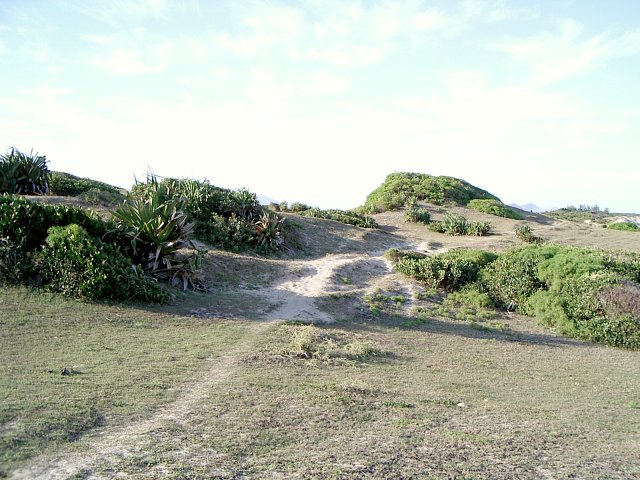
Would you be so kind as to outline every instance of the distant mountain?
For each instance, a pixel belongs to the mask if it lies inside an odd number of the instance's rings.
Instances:
[[[271,198],[261,194],[257,194],[258,202],[259,200],[260,205],[267,206],[271,203],[279,203],[279,202]]]
[[[517,208],[521,210],[529,212],[538,213],[545,211],[545,210],[532,203],[528,203],[523,205],[514,204],[510,204],[509,206]]]

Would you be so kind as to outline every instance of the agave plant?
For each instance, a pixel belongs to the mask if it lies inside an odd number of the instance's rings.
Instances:
[[[284,222],[284,218],[281,218],[270,212],[265,212],[260,219],[255,222],[255,235],[257,246],[262,249],[267,253],[271,251],[276,250],[284,243],[284,236],[281,228]]]
[[[183,211],[185,200],[177,198],[169,198],[165,187],[160,186],[148,198],[132,197],[112,213],[116,219],[117,231],[127,240],[123,246],[126,254],[136,263],[141,265],[144,270],[159,278],[166,278],[175,284],[180,277],[184,286],[195,282],[195,272],[193,267],[197,265],[191,257],[184,258],[177,251],[186,248],[197,250],[190,239],[195,224],[189,222]],[[193,276],[192,280],[184,280],[189,276]]]
[[[46,157],[33,152],[33,150],[28,154],[23,153],[13,147],[8,154],[0,156],[0,193],[34,195],[40,195],[48,193],[49,189],[48,182],[48,177],[49,171],[47,165]]]

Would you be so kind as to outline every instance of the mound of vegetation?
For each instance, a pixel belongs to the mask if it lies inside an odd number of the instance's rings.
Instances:
[[[1,196],[0,201],[0,283],[19,285],[43,286],[50,290],[60,292],[68,296],[92,300],[103,300],[153,302],[165,303],[169,298],[169,294],[137,264],[123,253],[124,238],[114,233],[114,225],[106,223],[98,217],[81,209],[64,206],[46,205],[11,196]]]
[[[49,173],[48,177],[50,192],[51,195],[66,196],[78,196],[86,193],[92,190],[106,192],[116,195],[120,195],[120,190],[114,186],[88,178],[82,178],[68,173],[54,171]]]
[[[605,224],[609,222],[613,216],[610,212],[608,208],[602,209],[597,205],[581,205],[577,207],[571,205],[566,207],[550,211],[544,213],[543,215],[562,220],[566,220],[583,223],[586,221],[597,223]]]
[[[516,220],[523,220],[524,217],[498,200],[492,199],[473,199],[468,202],[468,207],[480,212]]]
[[[266,253],[276,250],[284,244],[283,219],[262,207],[259,203],[255,194],[243,189],[235,190],[224,189],[210,184],[207,180],[177,179],[167,178],[161,179],[152,175],[143,183],[138,183],[131,189],[129,202],[141,202],[157,196],[160,203],[180,200],[179,209],[184,212],[188,221],[193,223],[194,237],[215,246],[236,251],[249,248],[255,248]]]
[[[640,231],[640,227],[635,223],[623,221],[624,222],[616,222],[607,224],[606,227],[609,229],[624,231],[628,231],[635,232]]]
[[[23,153],[12,147],[9,152],[0,156],[0,194],[6,194],[41,195],[48,193],[49,189],[48,178],[48,169],[46,157],[38,154],[32,151],[28,154]]]
[[[433,176],[426,174],[397,172],[389,175],[383,184],[368,195],[365,204],[362,208],[364,212],[373,213],[396,209],[406,204],[410,201],[424,201],[439,205],[449,203],[463,206],[468,204],[471,199],[493,199],[499,201],[499,199],[486,191],[474,186],[463,180],[446,176]]]
[[[640,255],[633,253],[621,253],[555,245],[530,245],[510,250],[499,255],[480,251],[454,251],[430,257],[395,252],[388,257],[395,260],[398,271],[422,281],[428,286],[443,288],[448,291],[456,291],[465,286],[486,294],[496,306],[534,316],[543,324],[553,328],[559,333],[579,338],[632,349],[640,349]]]

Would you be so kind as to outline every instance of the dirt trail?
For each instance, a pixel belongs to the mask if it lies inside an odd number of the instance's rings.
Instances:
[[[315,305],[317,299],[334,291],[337,273],[340,268],[356,263],[369,275],[390,274],[391,269],[380,251],[375,254],[352,254],[330,255],[315,260],[294,262],[297,273],[285,278],[281,283],[263,289],[256,293],[278,307],[266,314],[263,322],[253,324],[239,343],[224,355],[211,360],[209,369],[200,373],[194,381],[183,387],[176,400],[165,406],[148,419],[122,427],[106,427],[84,438],[79,452],[71,452],[37,458],[29,465],[10,474],[10,479],[64,479],[77,474],[82,474],[84,478],[105,478],[91,473],[92,465],[116,465],[124,459],[141,452],[146,439],[169,423],[178,424],[187,428],[187,420],[214,387],[230,377],[241,358],[249,351],[256,338],[275,322],[290,320],[321,322],[333,322],[333,318]],[[367,287],[361,284],[349,285],[352,290],[362,290]]]

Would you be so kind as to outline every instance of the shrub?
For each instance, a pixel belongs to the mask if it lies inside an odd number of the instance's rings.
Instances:
[[[402,256],[396,264],[397,271],[423,282],[427,286],[433,288],[442,288],[450,292],[454,291],[467,284],[476,281],[478,274],[482,267],[492,262],[497,258],[495,254],[481,250],[465,250],[461,249],[422,258],[412,258],[408,255]]]
[[[521,224],[516,227],[515,232],[515,237],[527,243],[534,244],[541,244],[545,241],[540,237],[534,235],[532,230],[530,226],[526,224]]]
[[[91,236],[100,238],[107,234],[110,226],[94,214],[78,208],[63,206],[48,205],[12,196],[0,196],[0,237],[7,237],[27,251],[32,251],[44,244],[48,229],[54,226],[65,226],[72,223],[82,226]]]
[[[0,284],[7,284],[16,285],[32,283],[33,279],[36,275],[37,271],[33,263],[32,254],[28,252],[19,244],[8,238],[0,237]]]
[[[416,206],[411,206],[405,211],[404,218],[406,222],[429,224],[431,220],[431,216],[429,211],[425,208]]]
[[[429,230],[438,233],[445,233],[445,228],[442,221],[431,221],[428,227]]]
[[[444,216],[442,222],[443,229],[445,234],[450,235],[465,235],[467,232],[469,224],[467,219],[462,215],[454,213],[448,212]]]
[[[326,219],[337,221],[342,223],[356,226],[364,228],[377,228],[378,224],[372,217],[351,211],[338,210],[338,209],[323,210],[318,208],[313,208],[299,212],[299,214],[303,216]]]
[[[185,203],[183,198],[170,198],[164,185],[160,185],[152,195],[147,198],[131,198],[113,212],[117,230],[126,240],[122,245],[125,253],[146,272],[156,277],[169,279],[173,283],[180,283],[184,286],[197,286],[199,282],[192,267],[197,263],[197,251],[195,259],[182,256],[179,251],[186,248],[197,250],[190,239],[194,224],[189,222],[186,215],[183,211]]]
[[[490,231],[492,227],[489,222],[473,222],[468,224],[466,234],[472,236],[483,236],[487,235]]]
[[[369,214],[379,211],[390,210],[400,207],[413,200],[418,201],[425,201],[436,204],[452,203],[463,206],[468,204],[470,200],[478,198],[488,198],[498,200],[495,196],[460,179],[444,176],[433,176],[425,174],[400,172],[389,174],[383,184],[368,195],[364,207]]]
[[[80,226],[73,224],[63,227],[53,227],[49,229],[45,247],[39,255],[39,259],[45,281],[50,289],[68,296],[92,300],[103,300],[132,301],[164,303],[169,299],[169,294],[143,274],[141,270],[133,269],[129,260],[123,256],[116,246],[104,243],[92,237]]]
[[[615,223],[611,223],[607,224],[607,228],[610,229],[624,231],[628,231],[635,232],[640,231],[640,227],[636,224],[631,222],[613,222]]]
[[[561,297],[557,295],[544,290],[538,290],[527,299],[527,306],[526,310],[542,324],[548,327],[553,328],[560,334],[573,336],[576,334],[575,325],[569,319],[565,311],[565,304]]]
[[[46,157],[32,152],[26,154],[12,147],[10,152],[0,156],[0,193],[32,195],[40,195],[48,193],[49,189],[48,180],[49,171],[47,165]]]
[[[311,209],[311,206],[308,205],[300,202],[293,202],[289,208],[288,207],[288,211],[296,213],[298,213]]]
[[[284,236],[282,230],[282,225],[284,221],[284,218],[280,218],[276,215],[272,213],[264,213],[262,217],[255,222],[255,235],[257,246],[266,253],[277,250],[284,242]]]
[[[122,194],[96,188],[92,188],[78,195],[78,198],[84,202],[91,205],[114,206],[123,202],[125,198]]]
[[[524,220],[523,216],[508,207],[498,200],[494,199],[473,199],[468,202],[468,207],[480,212],[516,220]]]
[[[114,195],[120,195],[119,189],[111,185],[88,178],[83,178],[67,173],[54,171],[49,174],[49,185],[51,194],[61,196],[78,196],[92,190],[110,193]]]

